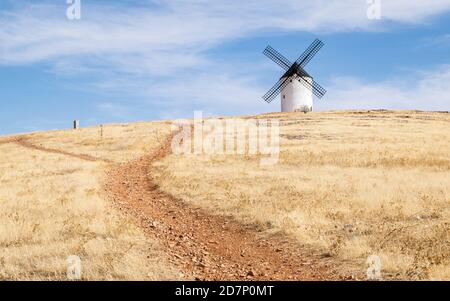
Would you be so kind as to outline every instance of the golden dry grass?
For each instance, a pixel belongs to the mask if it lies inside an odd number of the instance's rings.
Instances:
[[[259,156],[204,155],[170,156],[155,165],[161,188],[195,205],[219,214],[229,215],[245,223],[256,225],[267,234],[285,233],[299,243],[309,244],[365,272],[367,255],[375,254],[381,257],[383,277],[400,279],[450,279],[450,119],[449,114],[437,113],[372,111],[368,112],[336,112],[304,114],[266,114],[256,118],[278,118],[281,122],[281,147],[280,162],[272,166],[260,166]],[[101,192],[101,183],[107,163],[89,162],[68,156],[29,149],[10,143],[0,145],[0,246],[0,279],[65,279],[67,255],[81,256],[83,279],[177,279],[182,276],[167,260],[157,242],[149,240],[128,218],[121,215],[105,200]],[[121,162],[138,157],[157,148],[171,131],[168,122],[104,126],[102,140],[99,127],[70,131],[57,131],[27,135],[31,143],[45,147]]]
[[[128,218],[119,214],[104,198],[101,188],[101,184],[107,164],[100,162],[89,162],[63,155],[28,149],[13,143],[0,144],[0,243],[0,279],[42,279],[66,279],[66,260],[69,255],[78,255],[81,259],[82,279],[96,280],[127,279],[148,280],[177,279],[181,277],[180,272],[168,263],[166,257],[157,242],[149,240]],[[131,125],[105,126],[104,131],[104,140],[99,139],[99,128],[84,129],[77,131],[60,131],[34,134],[26,136],[35,144],[70,152],[87,154],[117,161],[124,161],[138,156],[157,147],[171,129],[162,123],[140,123]]]
[[[164,142],[170,131],[170,122],[153,122],[149,123],[143,122],[128,124],[118,124],[106,125],[102,127],[98,126],[76,130],[56,131],[41,133],[35,133],[25,136],[34,144],[48,148],[71,152],[78,154],[86,154],[98,158],[110,160],[116,162],[124,162],[141,156],[152,151]]]
[[[277,118],[281,120],[280,162],[272,166],[260,166],[258,156],[223,155],[172,155],[160,162],[155,163],[158,183],[162,189],[195,205],[219,214],[229,215],[245,223],[258,225],[266,233],[285,233],[300,243],[310,244],[339,259],[345,261],[364,272],[366,268],[365,261],[368,256],[374,254],[381,258],[382,270],[384,278],[407,279],[450,279],[450,115],[445,113],[371,111],[367,112],[335,112],[304,114],[268,114],[256,118]]]

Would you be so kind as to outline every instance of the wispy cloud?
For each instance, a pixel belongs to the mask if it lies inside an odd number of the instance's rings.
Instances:
[[[450,45],[450,34],[445,34],[443,35],[436,36],[432,37],[429,37],[423,40],[421,45],[418,46],[423,47],[449,47]]]
[[[391,22],[410,23],[422,23],[434,16],[450,10],[450,0],[437,0],[421,1],[399,0],[382,1],[382,20],[374,22],[368,19],[366,13],[368,5],[366,0],[323,0],[311,1],[289,0],[283,2],[266,0],[250,1],[181,0],[127,1],[141,5],[124,5],[114,1],[105,1],[100,4],[82,0],[82,20],[75,22],[66,20],[66,2],[43,1],[34,5],[26,1],[12,9],[0,13],[0,65],[30,65],[46,61],[51,72],[68,75],[89,73],[92,78],[89,88],[142,95],[158,101],[161,106],[179,112],[187,110],[186,102],[192,103],[190,110],[197,105],[213,112],[227,108],[226,112],[234,112],[233,107],[245,107],[258,98],[267,87],[262,88],[258,85],[257,77],[239,73],[237,68],[225,67],[210,58],[207,52],[223,43],[251,36],[277,32],[334,32],[386,30],[386,26]],[[351,103],[363,95],[367,101],[385,99],[397,103],[416,96],[389,83],[365,84],[356,80],[336,79],[336,92],[329,99]],[[128,112],[125,103],[115,104],[109,101],[98,105],[98,109],[114,114],[124,114]],[[424,93],[431,84],[423,80],[416,92]],[[248,105],[250,111],[260,109],[252,103]]]
[[[412,72],[407,78],[393,78],[377,83],[371,83],[363,82],[357,78],[347,77],[335,78],[325,101],[320,103],[319,108],[323,110],[326,109],[375,109],[379,108],[390,109],[407,109],[440,110],[450,110],[450,95],[448,92],[448,83],[450,83],[450,65],[444,65],[432,70],[420,71]]]
[[[113,3],[101,5],[83,1],[82,20],[78,22],[71,22],[65,19],[65,5],[43,4],[29,4],[12,11],[8,11],[0,13],[0,64],[24,64],[47,60],[57,60],[66,57],[87,59],[91,63],[97,62],[100,66],[112,66],[126,71],[155,73],[168,72],[185,67],[196,67],[206,62],[201,53],[221,43],[250,35],[275,30],[280,31],[328,31],[377,30],[382,24],[367,19],[366,12],[368,5],[365,1],[358,0],[336,1],[302,1],[294,0],[284,1],[282,5],[277,1],[262,0],[256,1],[209,1],[203,0],[183,1],[179,0],[163,1],[154,1],[150,8],[143,7],[123,6]],[[434,15],[450,10],[450,0],[413,1],[405,0],[382,1],[382,16],[383,20],[411,23],[422,22]],[[291,16],[296,18],[287,17],[286,12]]]
[[[115,102],[102,102],[97,104],[97,108],[101,113],[106,114],[113,117],[123,118],[127,117],[130,113],[130,107],[127,105],[121,104],[117,102],[113,101]]]

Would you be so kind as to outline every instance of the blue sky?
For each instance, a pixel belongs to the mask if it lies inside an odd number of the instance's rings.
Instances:
[[[261,0],[257,1],[155,0],[81,0],[81,19],[71,21],[66,18],[67,0],[37,1],[1,0],[0,8],[0,134],[67,128],[73,119],[80,119],[84,126],[103,123],[161,119],[192,118],[194,110],[203,110],[205,115],[236,115],[279,111],[279,99],[268,105],[260,98],[277,80],[283,71],[261,53],[268,43],[291,60],[295,60],[316,37],[326,44],[306,68],[328,92],[324,99],[315,101],[316,110],[385,108],[394,109],[450,110],[450,0],[413,1],[407,0],[380,0],[380,20],[371,20],[366,16],[370,4],[366,0],[316,1],[287,0],[280,6],[279,1]]]

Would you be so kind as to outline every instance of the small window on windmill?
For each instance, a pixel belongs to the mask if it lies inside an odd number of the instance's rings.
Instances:
[[[284,100],[286,98],[284,94],[283,97]]]

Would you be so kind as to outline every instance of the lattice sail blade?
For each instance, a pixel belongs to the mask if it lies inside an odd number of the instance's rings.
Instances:
[[[312,52],[298,65],[303,68],[304,67],[308,64],[317,53],[323,46],[324,45],[321,41],[312,51]]]
[[[313,93],[320,99],[327,93],[326,89],[325,89],[317,83],[318,82],[313,81]]]
[[[286,77],[279,80],[263,97],[264,100],[268,103],[270,103],[285,87],[290,81],[291,79],[290,77]]]
[[[307,80],[306,78],[299,76],[297,76],[297,78],[304,86],[312,91],[312,93],[320,99],[325,95],[326,91],[323,87],[320,86],[317,82],[313,81],[312,83]]]
[[[324,43],[320,40],[316,39],[306,50],[297,60],[296,62],[300,67],[304,68],[311,60],[319,50],[323,47]]]
[[[269,58],[287,71],[283,76],[263,97],[264,100],[269,103],[293,80],[298,80],[306,87],[312,91],[312,93],[320,99],[325,95],[327,91],[315,81],[312,78],[304,69],[304,68],[324,45],[322,41],[316,39],[305,51],[293,65],[292,63],[282,55],[269,45],[266,48],[263,53]]]
[[[269,45],[270,46],[267,46],[263,53],[265,55],[284,69],[287,70],[291,67],[292,63],[286,58]]]
[[[301,63],[306,57],[320,42],[318,39],[315,39],[311,44],[302,54],[296,61],[297,64]]]
[[[325,95],[327,91],[319,84],[314,81],[310,82],[305,78],[312,78],[307,72],[300,68],[296,71],[298,72],[297,76],[299,81],[306,87],[312,90],[313,94],[319,98],[320,99]]]

